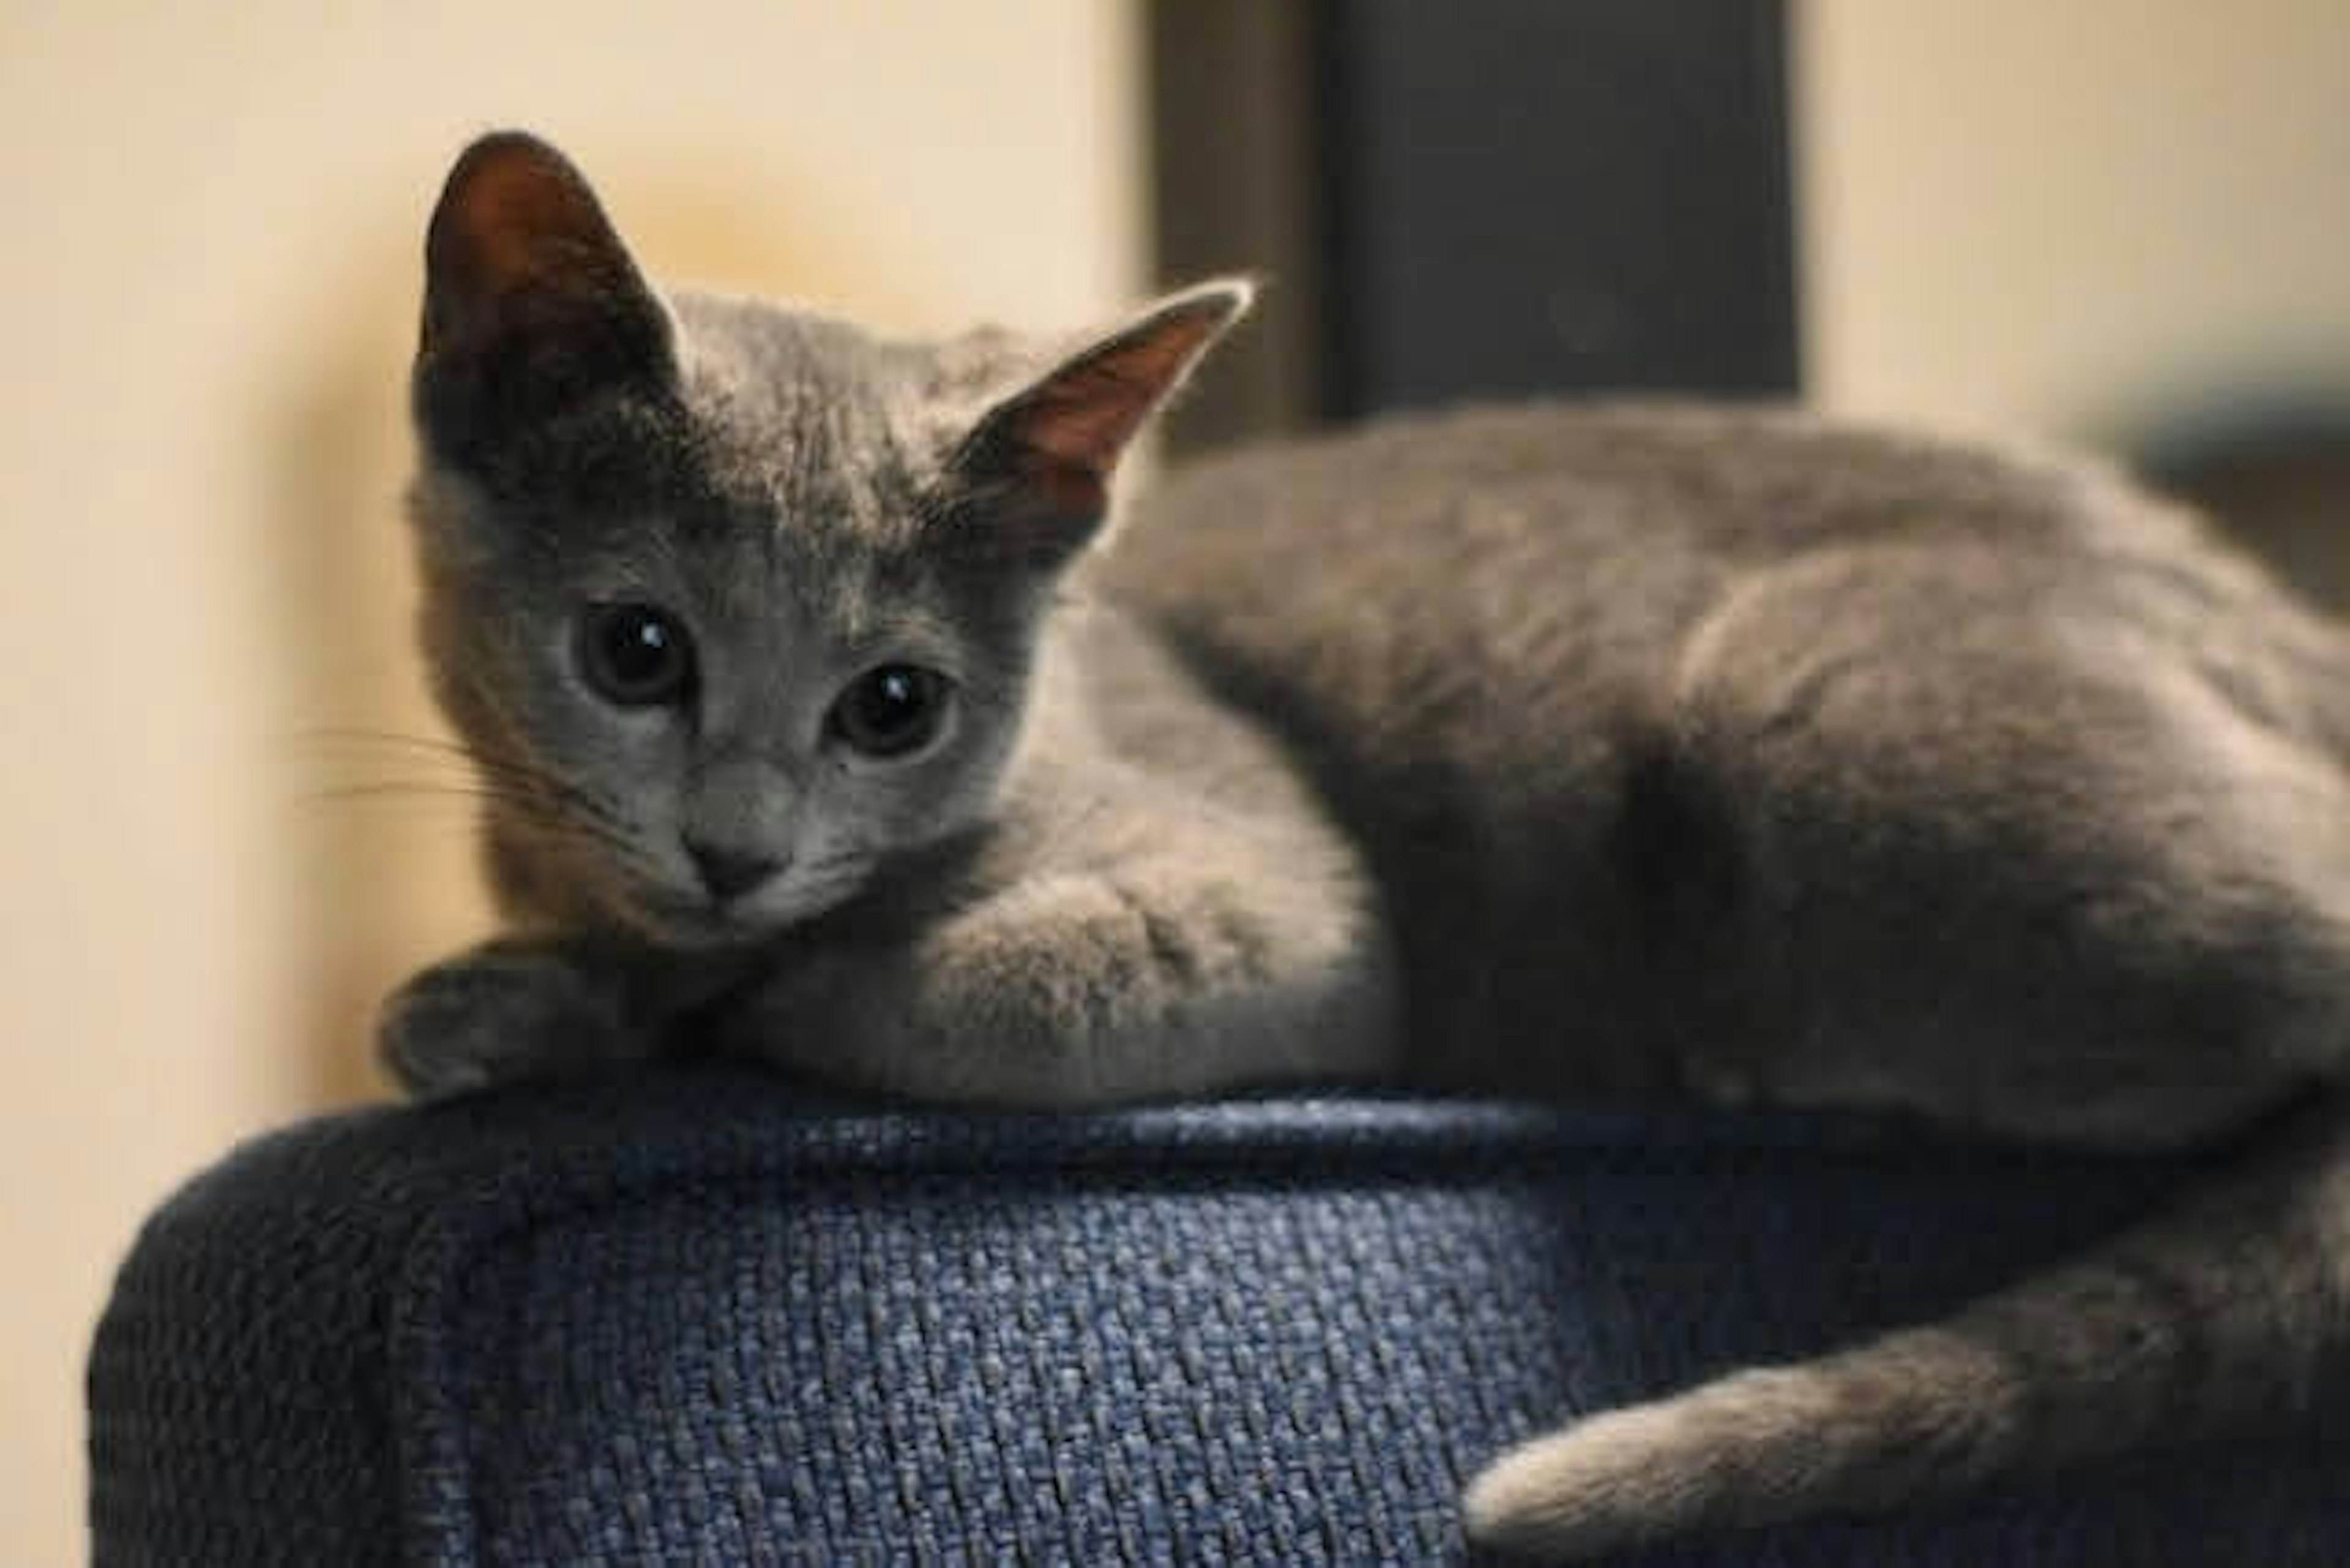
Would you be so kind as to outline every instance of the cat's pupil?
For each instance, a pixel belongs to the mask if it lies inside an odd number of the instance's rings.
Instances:
[[[623,706],[645,706],[673,702],[684,697],[693,669],[691,638],[676,618],[656,607],[638,603],[598,606],[584,620],[580,655],[581,667],[588,683],[608,701]]]
[[[835,706],[835,729],[854,750],[876,757],[901,756],[919,748],[936,733],[946,688],[943,678],[930,670],[909,665],[887,665],[870,671],[852,684]]]

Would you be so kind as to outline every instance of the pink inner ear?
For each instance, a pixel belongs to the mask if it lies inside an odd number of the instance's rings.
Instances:
[[[557,151],[525,135],[508,133],[485,138],[467,150],[449,178],[428,235],[427,258],[434,309],[427,315],[428,337],[446,332],[463,336],[494,324],[502,303],[526,293],[552,299],[592,298],[629,280],[629,263],[587,184]]]
[[[1230,314],[1230,306],[1222,304],[1173,310],[1081,357],[1050,375],[1020,400],[1014,425],[1022,444],[1052,466],[1073,469],[1093,478],[1106,479],[1147,417],[1171,390]]]

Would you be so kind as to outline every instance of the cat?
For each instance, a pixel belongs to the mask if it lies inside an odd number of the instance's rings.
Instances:
[[[432,215],[413,404],[421,455],[412,504],[434,690],[484,774],[485,861],[514,933],[422,972],[386,1002],[380,1048],[400,1082],[422,1096],[699,1048],[769,1060],[857,1087],[952,1103],[1073,1107],[1310,1080],[1544,1096],[1631,1096],[1918,1113],[1965,1131],[2135,1151],[2249,1140],[2253,1150],[2180,1210],[1938,1323],[1590,1418],[1504,1455],[1465,1494],[1474,1539],[1552,1556],[1908,1500],[2310,1404],[2350,1342],[2350,1148],[2328,1097],[2350,1048],[2350,643],[2186,515],[2096,467],[1751,408],[1603,402],[1430,414],[1213,462],[1113,509],[1120,453],[1251,301],[1242,281],[1173,293],[1097,336],[892,341],[804,310],[651,288],[577,171],[545,143],[505,131],[463,152]]]

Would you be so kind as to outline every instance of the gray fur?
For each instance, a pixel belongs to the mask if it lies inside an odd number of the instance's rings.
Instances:
[[[1210,465],[1142,497],[1099,551],[1097,479],[1139,413],[1169,394],[1245,291],[1179,296],[1087,348],[984,333],[941,345],[891,343],[799,311],[681,295],[655,305],[617,254],[597,266],[587,337],[530,346],[554,392],[489,378],[519,351],[488,327],[473,350],[429,327],[419,375],[423,637],[442,697],[490,784],[488,860],[515,934],[421,975],[386,1011],[386,1059],[420,1094],[711,1044],[888,1092],[956,1101],[1069,1106],[1304,1079],[1904,1109],[1967,1129],[2124,1149],[2221,1140],[2344,1075],[2350,1009],[2350,644],[2174,511],[2089,468],[1769,412],[1641,404],[1426,417]],[[2255,1154],[2198,1204],[1950,1319],[1797,1366],[1752,1370],[1526,1445],[1471,1488],[1471,1528],[1483,1539],[1559,1554],[1914,1497],[2305,1404],[2338,1371],[2350,1310],[2350,1158],[2326,1109],[2316,1131]],[[616,711],[581,684],[569,640],[583,602],[651,598],[692,628],[705,667],[691,712]],[[947,739],[910,763],[858,762],[826,739],[825,710],[859,670],[903,659],[949,671],[960,693]],[[753,896],[713,903],[681,845],[715,836],[787,863]],[[490,320],[494,289],[427,313],[431,322]],[[1101,472],[1029,461],[1075,441]]]

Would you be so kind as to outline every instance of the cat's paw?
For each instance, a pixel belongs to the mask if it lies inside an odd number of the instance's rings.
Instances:
[[[378,1018],[378,1053],[388,1073],[415,1099],[440,1099],[511,1081],[554,1076],[630,1055],[616,981],[592,973],[560,951],[518,944],[489,945],[421,971],[388,997]]]

